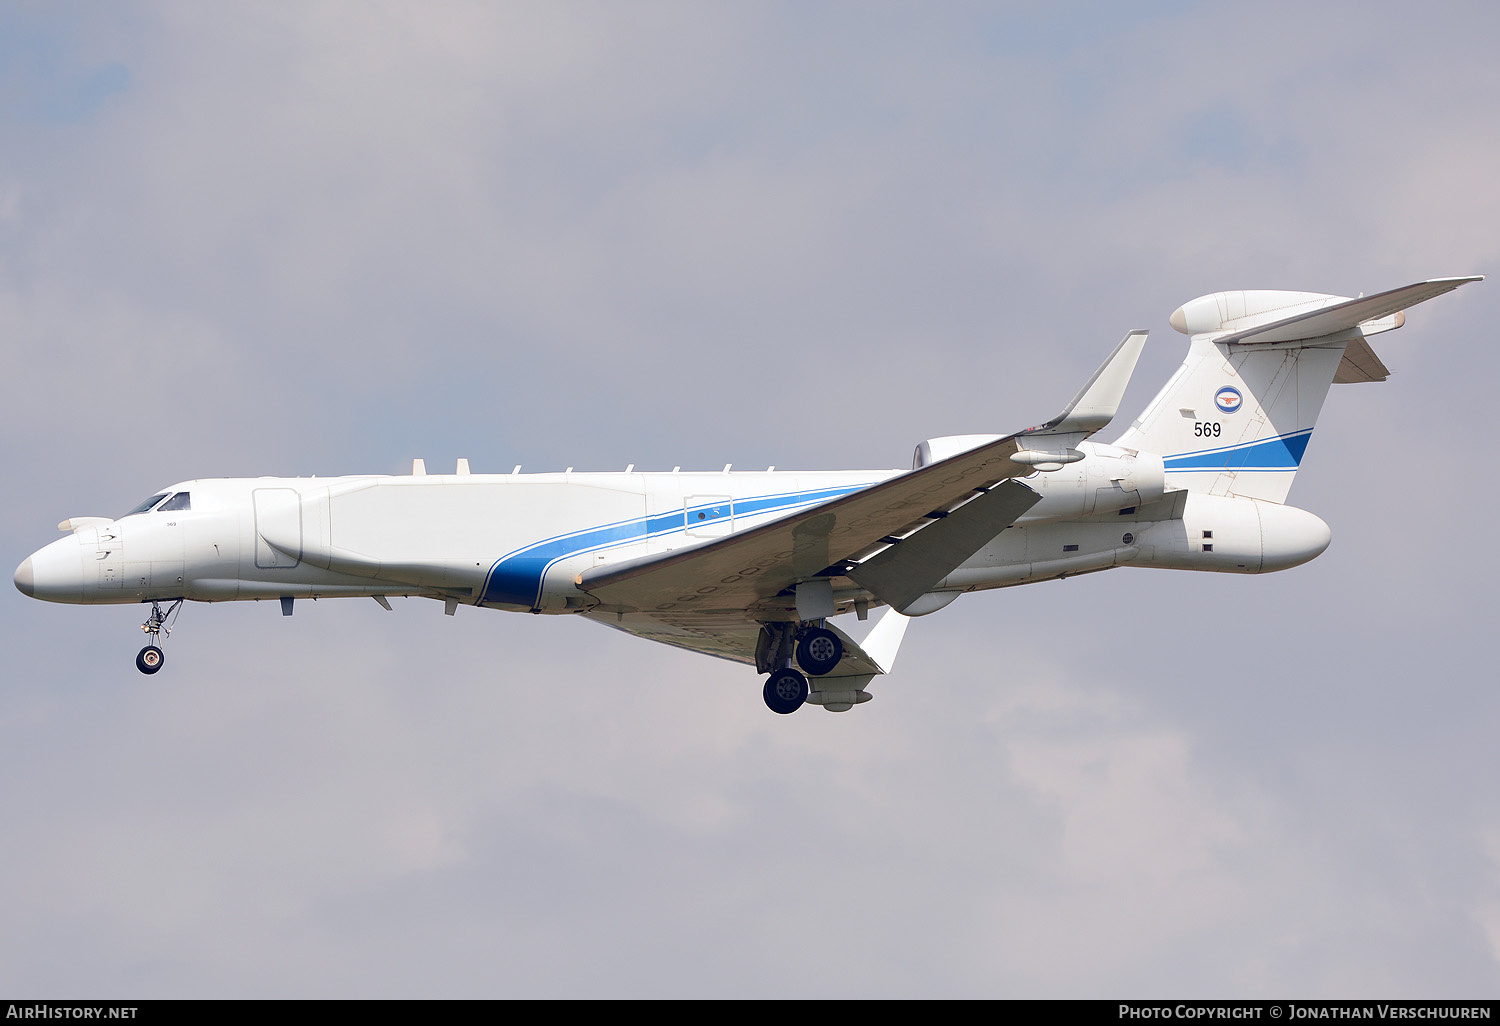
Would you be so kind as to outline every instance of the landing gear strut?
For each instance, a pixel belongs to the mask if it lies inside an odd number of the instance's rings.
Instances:
[[[136,661],[137,668],[144,674],[153,674],[159,671],[164,661],[164,655],[157,642],[170,635],[172,628],[167,622],[170,618],[175,624],[175,616],[181,607],[183,599],[176,599],[163,614],[159,602],[153,601],[151,614],[141,626],[142,631],[152,638],[152,642],[144,647],[138,654]]]

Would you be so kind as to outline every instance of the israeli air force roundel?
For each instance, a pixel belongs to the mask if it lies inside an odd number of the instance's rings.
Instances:
[[[1220,411],[1227,414],[1236,412],[1240,408],[1242,401],[1242,395],[1237,389],[1231,386],[1224,386],[1217,391],[1214,398],[1215,404]]]

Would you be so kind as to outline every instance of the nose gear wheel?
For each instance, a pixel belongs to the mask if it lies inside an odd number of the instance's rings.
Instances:
[[[136,659],[136,666],[144,674],[154,674],[160,669],[164,661],[163,651],[155,645],[148,645],[141,650]]]

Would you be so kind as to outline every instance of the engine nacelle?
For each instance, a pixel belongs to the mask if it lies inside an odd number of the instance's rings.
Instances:
[[[1165,492],[1163,459],[1159,455],[1103,444],[1084,442],[1077,446],[1086,458],[1053,471],[1036,473],[1022,479],[1025,484],[1042,495],[1042,500],[1029,511],[1024,520],[1033,521],[1105,513],[1138,507],[1162,498]]]
[[[1163,459],[1157,455],[1100,443],[1082,442],[1077,447],[1074,459],[1062,464],[1043,464],[1022,478],[1026,485],[1042,495],[1042,500],[1027,513],[1023,520],[1034,521],[1111,512],[1138,506],[1163,498],[1165,490]],[[916,447],[913,459],[913,470],[1000,439],[1001,435],[956,435],[926,439]]]

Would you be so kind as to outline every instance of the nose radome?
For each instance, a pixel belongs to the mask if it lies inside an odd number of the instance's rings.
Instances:
[[[32,560],[28,557],[16,570],[13,578],[16,588],[23,594],[29,597],[35,597],[35,580]]]
[[[14,579],[17,588],[28,596],[42,600],[66,603],[86,603],[85,569],[80,541],[75,534],[53,542],[30,555],[15,572]]]

